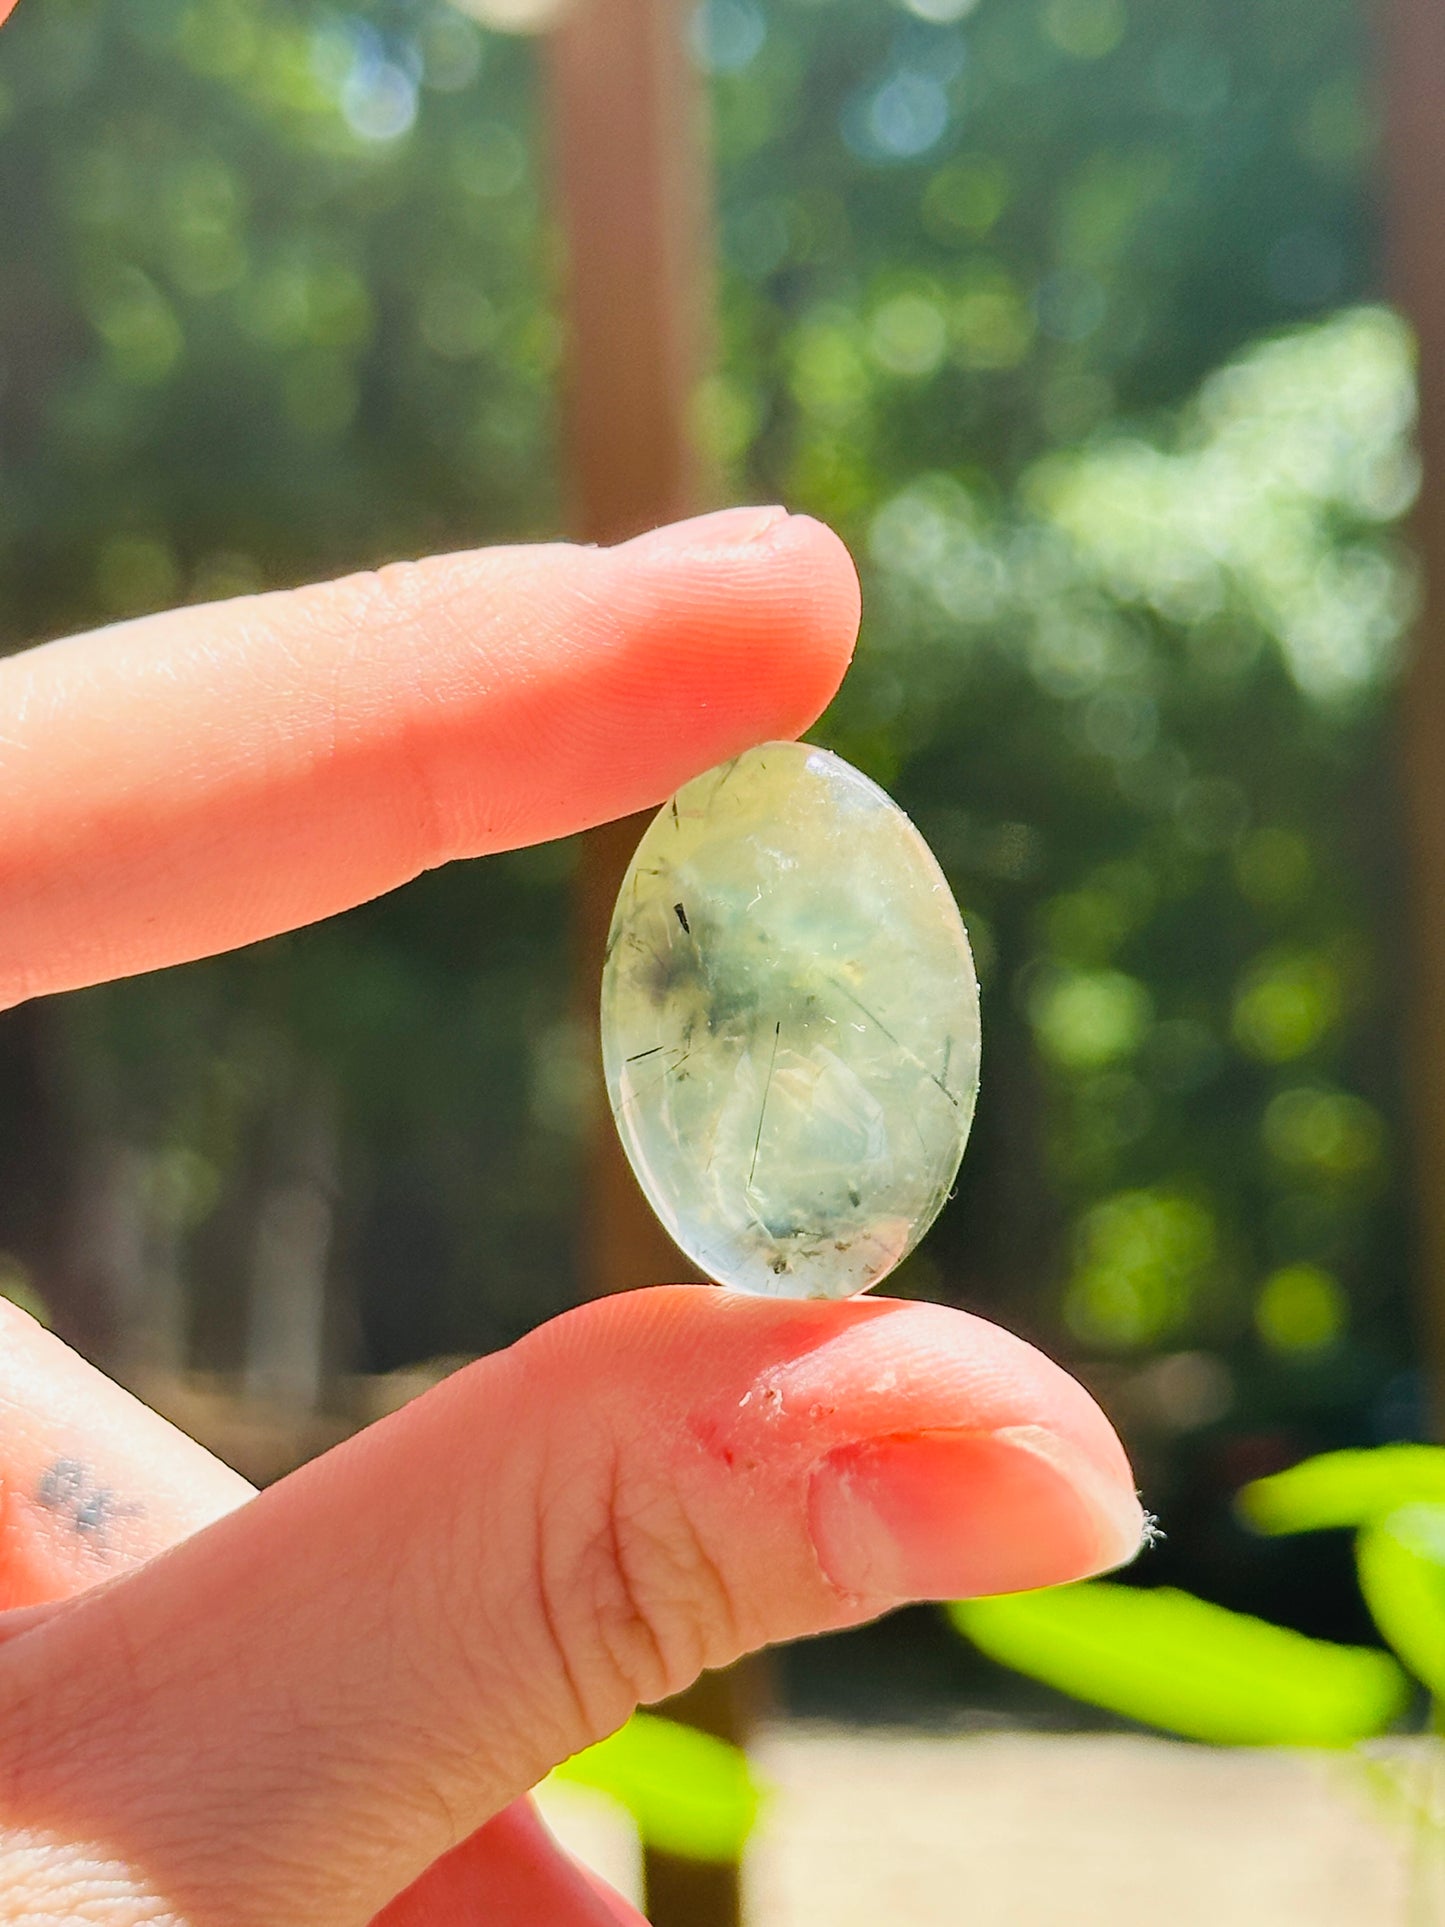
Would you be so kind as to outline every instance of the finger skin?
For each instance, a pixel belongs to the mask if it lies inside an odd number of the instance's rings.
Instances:
[[[0,1646],[43,1623],[55,1604],[127,1571],[255,1496],[249,1483],[90,1365],[17,1307],[0,1298]],[[492,1927],[643,1927],[634,1910],[559,1849],[528,1800],[520,1799],[431,1868],[382,1912],[384,1927],[438,1927],[485,1918]],[[9,1918],[0,1895],[0,1919]]]
[[[828,702],[849,660],[858,622],[858,581],[845,549],[821,524],[777,510],[740,510],[700,519],[606,551],[552,544],[437,557],[330,584],[169,613],[39,648],[0,663],[0,1004],[214,953],[353,907],[444,861],[561,836],[659,802],[681,782],[761,739],[800,734]]]
[[[639,1700],[657,1699],[747,1648],[864,1619],[895,1601],[841,1588],[823,1565],[873,1548],[825,1517],[829,1545],[812,1538],[816,1496],[856,1475],[862,1487],[918,1437],[929,1465],[950,1436],[972,1447],[1010,1435],[1051,1439],[1139,1521],[1126,1461],[1107,1422],[1079,1386],[1027,1345],[984,1323],[936,1306],[879,1302],[803,1305],[679,1287],[590,1303],[468,1370],[142,1569],[12,1643],[0,1697],[11,1824],[94,1841],[97,1858],[134,1868],[156,1907],[208,1927],[359,1926],[430,1864],[572,1753],[617,1725]],[[1023,1550],[1031,1584],[1073,1577],[1128,1556],[1120,1540],[1024,1505],[1015,1516],[984,1509],[994,1554]],[[962,1591],[979,1568],[978,1534],[958,1526],[955,1567],[932,1566],[928,1583]],[[923,1507],[930,1535],[945,1516],[936,1493]],[[96,1673],[96,1653],[124,1653],[125,1666]],[[247,1867],[243,1893],[217,1873]]]
[[[619,1895],[561,1852],[529,1801],[517,1801],[433,1865],[415,1886],[407,1890],[378,1915],[373,1927],[648,1927],[640,1915]]]
[[[65,1598],[141,1562],[249,1499],[252,1486],[88,1364],[20,1309],[0,1298],[0,1611]]]

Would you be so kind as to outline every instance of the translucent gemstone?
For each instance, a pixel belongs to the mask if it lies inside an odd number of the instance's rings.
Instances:
[[[615,1118],[634,1173],[670,1236],[711,1279],[742,1290],[784,1296],[836,1298],[860,1292],[882,1280],[920,1240],[950,1193],[971,1123],[977,1090],[980,1036],[977,985],[963,922],[938,864],[910,820],[874,782],[828,751],[787,742],[766,744],[686,784],[649,825],[623,881],[608,940],[602,992],[603,1063]]]

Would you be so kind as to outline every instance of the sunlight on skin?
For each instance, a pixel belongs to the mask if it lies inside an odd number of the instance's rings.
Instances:
[[[57,1927],[84,1914],[99,1927],[162,1919],[182,1927],[354,1927],[383,1912],[388,1927],[462,1919],[483,1900],[495,1927],[635,1927],[637,1916],[553,1849],[520,1797],[560,1761],[710,1667],[757,1646],[867,1619],[901,1601],[1041,1586],[1118,1565],[1138,1550],[1143,1522],[1120,1442],[1083,1388],[1019,1339],[940,1305],[783,1303],[687,1287],[632,1291],[585,1305],[465,1371],[258,1496],[13,1310],[0,1343],[0,1584],[28,1616],[1,1624],[0,1919]],[[33,650],[0,666],[0,1003],[208,954],[364,901],[441,860],[548,839],[641,807],[751,744],[808,728],[846,670],[859,618],[857,577],[838,539],[810,519],[751,508],[699,519],[606,552],[556,545],[432,559],[331,585],[176,612]]]

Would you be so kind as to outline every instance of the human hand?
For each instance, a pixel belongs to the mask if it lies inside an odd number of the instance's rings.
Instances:
[[[495,1927],[600,1927],[637,1918],[547,1843],[522,1796],[555,1764],[709,1668],[765,1643],[859,1622],[903,1601],[1047,1585],[1132,1557],[1143,1527],[1126,1460],[1107,1421],[1079,1386],[1023,1342],[954,1310],[874,1299],[816,1305],[684,1287],[635,1291],[586,1305],[492,1356],[260,1495],[13,1309],[0,1306],[0,1605],[0,1922],[99,1927],[435,1927],[483,1918]],[[312,589],[175,612],[38,649],[0,664],[0,1004],[208,954],[336,912],[444,861],[557,836],[656,803],[685,779],[760,740],[798,734],[821,711],[845,668],[857,624],[857,581],[838,541],[809,519],[736,509],[604,551],[557,545],[444,557]]]

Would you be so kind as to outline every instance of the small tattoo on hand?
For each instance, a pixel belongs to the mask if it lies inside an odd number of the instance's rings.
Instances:
[[[76,1533],[89,1540],[97,1552],[104,1553],[109,1547],[110,1528],[119,1519],[139,1514],[144,1509],[136,1504],[123,1504],[114,1490],[95,1481],[90,1469],[80,1460],[62,1458],[53,1462],[43,1474],[36,1489],[36,1499],[44,1509],[68,1517]]]

